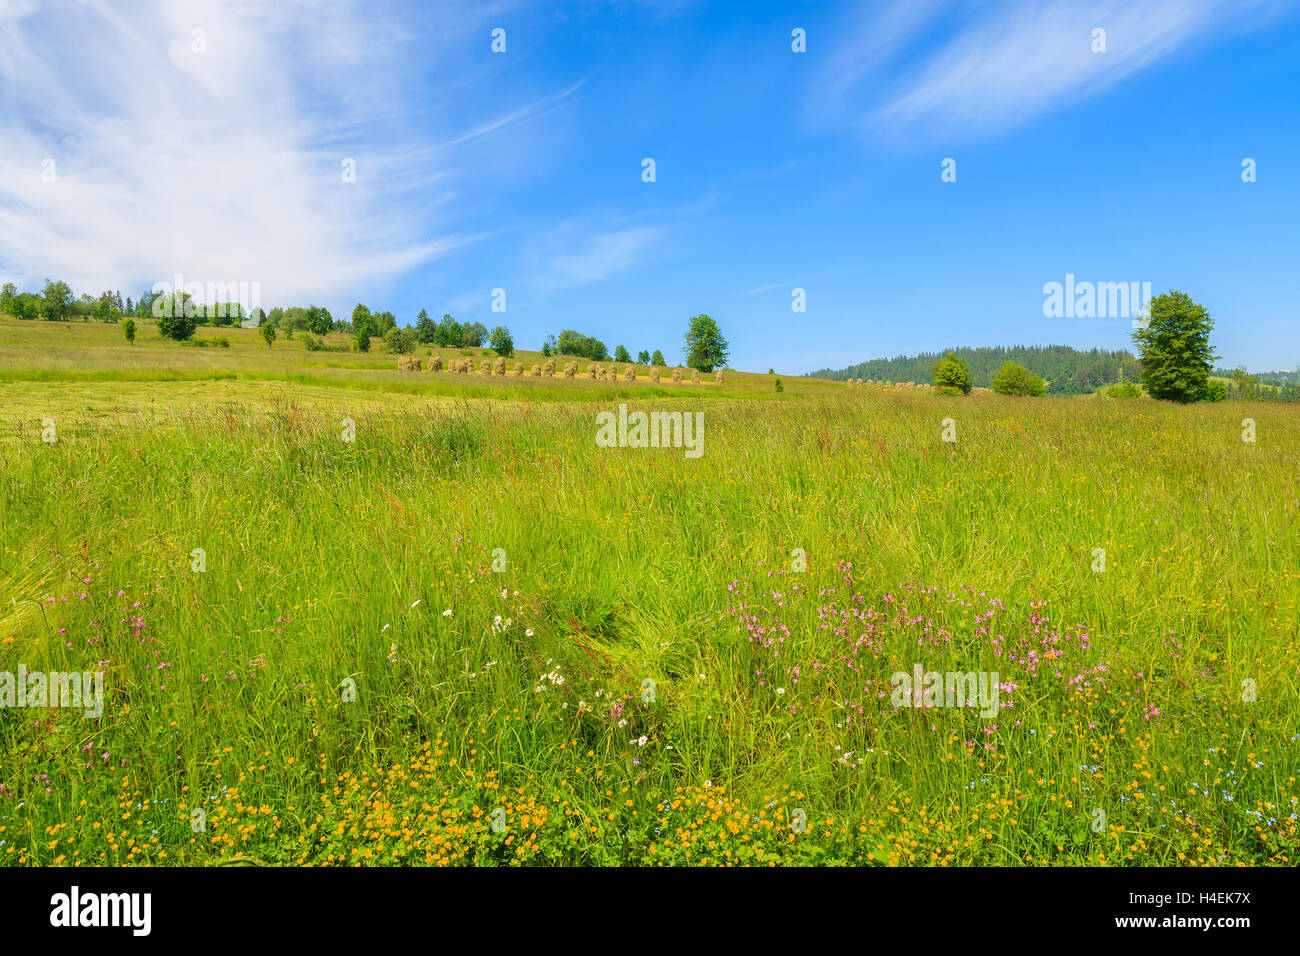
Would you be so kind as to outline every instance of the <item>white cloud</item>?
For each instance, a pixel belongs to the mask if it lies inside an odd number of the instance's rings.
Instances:
[[[1221,37],[1230,30],[1259,29],[1293,0],[1130,0],[1122,3],[1079,0],[1043,0],[1035,3],[1001,2],[966,9],[938,0],[919,0],[892,5],[855,23],[819,80],[821,117],[855,112],[864,131],[905,140],[992,136],[1050,110],[1093,96],[1193,43]],[[1106,30],[1106,53],[1096,53],[1091,47],[1094,27]],[[895,79],[889,83],[874,75],[892,63]],[[907,45],[928,41],[920,52]]]
[[[566,224],[551,233],[545,244],[547,251],[540,256],[541,261],[536,271],[536,283],[543,287],[553,288],[594,283],[633,266],[665,238],[668,229],[658,226],[643,226],[578,236],[576,224]]]
[[[439,202],[410,192],[450,177],[450,167],[427,160],[418,177],[393,175],[413,147],[374,136],[370,113],[402,111],[404,91],[400,71],[386,68],[395,47],[411,39],[399,25],[366,11],[363,24],[346,4],[189,2],[67,3],[38,8],[34,3],[0,0],[0,231],[0,273],[31,286],[48,276],[66,279],[77,292],[112,288],[131,293],[182,272],[188,281],[260,281],[264,304],[326,302],[364,283],[392,277],[468,242],[432,219]],[[357,183],[344,183],[341,162],[356,160]],[[57,181],[42,182],[42,160],[53,159]],[[455,17],[459,27],[474,21],[476,12]]]

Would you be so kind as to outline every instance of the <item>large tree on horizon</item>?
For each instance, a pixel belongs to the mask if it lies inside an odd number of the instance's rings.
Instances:
[[[1183,403],[1199,401],[1206,396],[1214,360],[1218,358],[1209,343],[1213,322],[1207,310],[1184,293],[1173,290],[1154,298],[1151,303],[1149,319],[1132,333],[1142,367],[1142,383],[1152,397]]]
[[[686,335],[684,349],[688,366],[707,373],[719,366],[725,366],[729,353],[729,345],[715,320],[706,314],[699,314],[691,318]]]

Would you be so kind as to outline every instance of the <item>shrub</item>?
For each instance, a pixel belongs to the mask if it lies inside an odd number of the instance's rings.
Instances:
[[[135,337],[136,326],[132,319],[127,319],[122,324],[124,336],[128,342],[133,345]]]
[[[1132,382],[1121,382],[1112,385],[1103,390],[1103,394],[1108,397],[1115,398],[1136,398],[1141,396],[1141,390],[1138,385]]]
[[[783,385],[779,377],[776,378],[774,383],[775,391],[779,393],[783,392]]]
[[[1208,381],[1205,391],[1203,400],[1213,402],[1224,401],[1227,397],[1227,389],[1224,383],[1220,381]]]
[[[260,327],[260,333],[270,348],[277,336],[277,332],[275,327],[268,323]]]
[[[1046,385],[1043,379],[1028,369],[1012,361],[1006,361],[995,375],[991,384],[994,392],[1004,395],[1041,396],[1045,393]]]
[[[942,394],[969,394],[972,384],[970,373],[963,361],[950,351],[935,364],[932,370],[932,377],[934,384],[938,387]],[[888,388],[892,383],[887,383]]]

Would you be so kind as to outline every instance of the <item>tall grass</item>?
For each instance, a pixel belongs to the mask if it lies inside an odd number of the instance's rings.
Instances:
[[[37,420],[14,421],[0,449],[0,669],[106,669],[107,705],[98,721],[68,710],[0,710],[0,856],[12,863],[209,863],[244,857],[270,862],[895,863],[1291,863],[1297,846],[1297,475],[1300,417],[1279,405],[1178,408],[1146,402],[929,397],[840,390],[759,401],[702,400],[703,385],[678,400],[705,411],[705,454],[595,446],[595,414],[632,393],[643,408],[671,406],[682,389],[575,382],[463,384],[461,395],[395,382],[335,382],[334,399],[158,405],[126,416],[61,422],[58,443],[42,443]],[[893,709],[889,675],[917,663],[942,670],[998,670],[1013,705],[991,721],[960,710]],[[439,405],[383,404],[350,411],[346,390],[360,387],[442,395]],[[1257,419],[1258,442],[1241,441],[1240,416]],[[939,440],[945,417],[957,420],[957,444]],[[206,572],[191,571],[193,549],[206,551]]]

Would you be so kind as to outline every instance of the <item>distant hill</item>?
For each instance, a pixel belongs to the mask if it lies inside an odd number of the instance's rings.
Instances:
[[[1091,392],[1102,386],[1120,381],[1122,371],[1124,381],[1140,380],[1140,367],[1135,356],[1126,350],[1091,349],[1084,352],[1068,346],[1016,347],[965,347],[952,349],[969,368],[975,386],[989,386],[998,369],[1007,361],[1013,361],[1031,370],[1047,381],[1049,394],[1075,394]],[[870,360],[838,370],[824,369],[806,373],[811,376],[839,380],[851,378],[929,383],[931,368],[948,350],[941,352]]]

